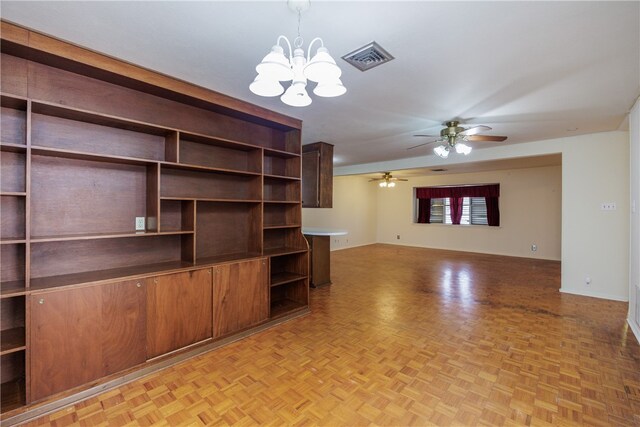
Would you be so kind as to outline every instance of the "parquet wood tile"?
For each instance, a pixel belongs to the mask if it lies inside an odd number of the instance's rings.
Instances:
[[[559,293],[560,264],[556,262],[384,245],[371,245],[332,253],[333,286],[311,290],[311,314],[216,350],[31,422],[30,425],[75,426],[118,425],[191,426],[283,426],[417,425],[422,426],[640,426],[640,347],[625,323],[627,304]]]

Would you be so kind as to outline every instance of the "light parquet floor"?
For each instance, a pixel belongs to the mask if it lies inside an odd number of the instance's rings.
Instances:
[[[32,425],[241,425],[321,425],[325,426],[382,425],[562,425],[623,426],[640,425],[640,347],[625,323],[627,304],[559,293],[560,263],[554,262],[384,245],[372,245],[332,253],[333,285],[311,291],[311,315],[271,329],[36,420]]]

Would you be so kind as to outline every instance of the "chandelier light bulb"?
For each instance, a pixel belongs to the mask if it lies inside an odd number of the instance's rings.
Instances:
[[[396,183],[394,182],[389,182],[388,185],[388,187],[392,188],[395,187]]]
[[[312,100],[309,96],[306,90],[306,82],[296,82],[290,86],[281,97],[282,102],[290,106],[299,107],[309,106],[312,102]]]
[[[462,154],[467,155],[472,151],[472,148],[469,146],[463,143],[457,143],[455,146],[456,151],[458,154]]]
[[[304,69],[304,73],[306,78],[312,81],[320,83],[325,81],[338,79],[341,75],[341,70],[337,65],[335,61],[328,52],[328,51],[323,45],[317,49],[316,55],[307,63]]]
[[[387,187],[387,182],[385,181],[383,181],[379,183],[379,186],[382,188]]]
[[[265,56],[261,63],[256,66],[256,71],[264,77],[280,81],[287,81],[293,79],[293,71],[290,62],[284,54],[284,51],[282,47],[278,45],[274,45],[271,50],[270,53]]]
[[[441,146],[438,146],[433,150],[436,155],[444,159],[446,159],[448,157],[449,153],[449,149],[448,147],[444,145],[439,145]]]
[[[272,97],[281,95],[284,91],[284,87],[275,79],[270,79],[266,77],[259,73],[256,79],[250,84],[249,88],[251,92],[257,95],[267,97]]]
[[[313,92],[317,95],[323,97],[336,97],[346,93],[347,90],[344,86],[339,78],[338,79],[325,81],[321,82],[314,88]]]

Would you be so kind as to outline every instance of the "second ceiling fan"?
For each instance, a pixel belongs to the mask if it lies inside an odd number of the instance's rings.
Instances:
[[[453,120],[445,122],[445,128],[441,130],[440,135],[413,135],[417,137],[425,137],[438,138],[431,141],[427,142],[408,148],[409,150],[433,143],[445,143],[433,149],[435,154],[443,158],[447,158],[451,149],[455,148],[457,153],[466,155],[471,152],[471,148],[463,142],[488,141],[500,142],[506,140],[506,136],[479,135],[480,132],[492,130],[490,126],[478,125],[467,128],[460,126],[458,121]]]

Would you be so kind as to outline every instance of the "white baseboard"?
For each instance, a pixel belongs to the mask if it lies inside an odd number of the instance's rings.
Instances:
[[[633,319],[629,318],[628,317],[627,321],[632,331],[635,336],[637,341],[640,343],[640,325],[637,324]]]
[[[396,241],[391,241],[387,242],[375,242],[381,244],[395,245],[402,246],[446,251],[461,252],[476,254],[493,255],[518,258],[532,259],[537,260],[552,261],[556,261],[560,262],[561,260],[557,258],[537,257],[539,256],[534,257],[521,255],[515,255],[511,253],[496,252],[486,251],[473,251],[442,247],[419,245],[417,244],[399,243]]]
[[[624,302],[628,302],[628,297],[623,297],[616,295],[602,293],[596,292],[580,292],[560,287],[560,292],[570,294],[597,298],[611,300]]]
[[[336,248],[330,250],[331,252],[336,251],[353,248],[364,246],[368,246],[371,245],[376,244],[376,242],[372,242],[370,243],[366,243],[354,245],[352,245]]]

